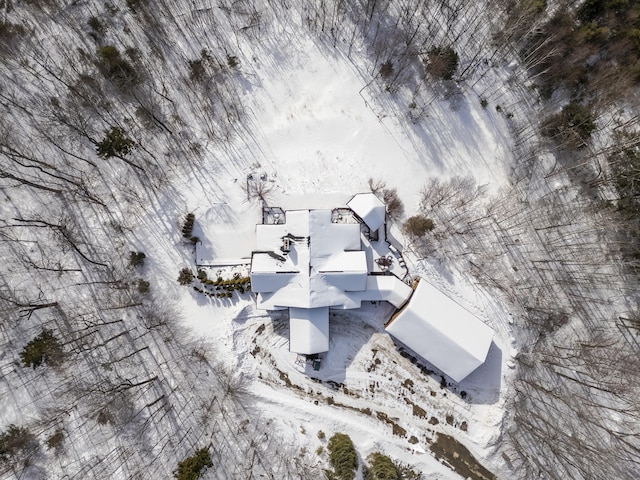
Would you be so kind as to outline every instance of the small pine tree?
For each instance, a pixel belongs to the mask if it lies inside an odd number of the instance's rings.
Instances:
[[[194,455],[185,459],[178,464],[178,468],[173,473],[175,478],[179,480],[198,480],[206,468],[214,466],[207,448],[205,447],[196,451]]]
[[[96,145],[97,154],[102,158],[119,157],[124,157],[131,153],[135,146],[135,142],[126,136],[124,130],[119,127],[111,127],[110,130],[106,131],[103,140]]]
[[[62,363],[63,355],[62,345],[59,341],[53,334],[52,330],[44,330],[41,334],[36,337],[26,345],[20,354],[20,357],[25,367],[31,366],[34,369],[44,363],[54,366]]]
[[[5,462],[20,456],[24,456],[36,449],[38,445],[36,438],[30,431],[23,427],[19,427],[13,424],[10,424],[5,432],[0,433],[0,462]]]
[[[115,46],[111,45],[107,45],[97,49],[96,53],[101,62],[105,62],[112,63],[116,61],[120,58],[120,52]]]
[[[146,294],[149,292],[150,288],[150,282],[147,281],[143,279],[139,279],[138,281],[137,288],[138,292],[142,294]]]
[[[413,469],[413,468],[408,465],[395,461],[394,464],[399,474],[401,480],[422,480],[423,478],[422,473]]]
[[[144,261],[146,257],[146,256],[144,252],[139,252],[131,251],[130,253],[129,262],[132,267],[140,267],[144,266]]]
[[[62,429],[57,429],[46,441],[46,445],[48,450],[55,450],[57,451],[61,449],[65,437],[64,433]]]
[[[229,67],[233,69],[236,69],[239,65],[239,60],[237,56],[235,56],[228,54],[227,57],[227,62]]]
[[[18,24],[14,24],[4,19],[0,24],[0,41],[6,45],[8,45],[11,40],[15,38],[18,38],[24,35],[26,31],[22,25]]]
[[[335,477],[340,480],[353,480],[355,477],[355,472],[358,466],[358,461],[356,452],[352,441],[348,435],[341,433],[335,433],[329,440],[327,447],[330,453],[329,459],[330,463],[334,470]]]
[[[388,60],[380,65],[380,74],[383,79],[387,79],[388,78],[393,74],[394,70],[393,64],[391,60]]]
[[[571,148],[581,148],[585,146],[591,135],[596,128],[593,114],[590,108],[577,102],[572,102],[567,105],[557,114],[552,116],[545,121],[542,130],[543,135],[556,138],[560,142]]]
[[[87,22],[87,25],[91,28],[94,33],[100,35],[104,34],[106,30],[104,25],[97,16],[91,16]]]
[[[122,57],[119,50],[114,45],[107,45],[97,49],[96,54],[98,58],[97,66],[103,75],[114,83],[118,87],[122,89],[137,85],[140,81],[138,73],[131,63]]]
[[[126,0],[127,5],[130,10],[134,13],[137,13],[140,8],[144,5],[146,5],[148,0]]]
[[[191,81],[196,82],[200,82],[205,79],[206,71],[204,63],[202,59],[195,60],[188,60],[189,72],[189,77]]]
[[[184,238],[188,238],[190,239],[193,237],[192,234],[193,229],[195,220],[195,216],[193,213],[189,213],[186,217],[182,229],[182,233]],[[197,243],[197,239],[196,242],[192,242]]]
[[[433,77],[445,80],[451,80],[458,67],[459,59],[458,54],[449,46],[443,47],[437,46],[430,49],[427,55],[426,64],[426,68]]]
[[[365,477],[365,480],[400,480],[400,473],[389,456],[384,455],[380,452],[375,452],[366,457],[369,463]]]

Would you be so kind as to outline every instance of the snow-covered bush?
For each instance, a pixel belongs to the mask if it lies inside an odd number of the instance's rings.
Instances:
[[[435,226],[433,220],[424,216],[419,214],[411,217],[405,222],[403,226],[405,231],[410,235],[416,237],[422,237],[428,232],[434,229]]]

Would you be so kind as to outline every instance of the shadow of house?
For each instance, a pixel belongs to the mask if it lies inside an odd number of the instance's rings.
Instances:
[[[499,399],[502,380],[502,364],[503,354],[501,349],[497,346],[495,342],[492,342],[489,349],[485,362],[459,383],[450,387],[453,392],[461,396],[470,403],[477,404],[495,404]]]

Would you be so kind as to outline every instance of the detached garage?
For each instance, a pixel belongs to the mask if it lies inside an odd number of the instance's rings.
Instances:
[[[478,367],[484,363],[493,337],[493,330],[474,315],[422,278],[418,284],[410,300],[404,308],[387,323],[386,331],[455,381],[460,382]]]

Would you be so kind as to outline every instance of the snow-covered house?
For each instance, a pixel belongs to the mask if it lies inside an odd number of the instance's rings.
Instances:
[[[386,331],[455,381],[460,382],[477,368],[485,362],[493,337],[493,330],[470,312],[422,278],[418,284],[409,302],[385,326]]]
[[[375,275],[367,260],[361,239],[361,224],[332,222],[332,210],[289,210],[277,223],[256,225],[256,249],[252,254],[251,274],[251,287],[257,298],[257,308],[268,310],[280,310],[289,309],[290,321],[290,348],[292,352],[309,355],[329,351],[329,308],[340,309],[360,308],[362,301],[388,301],[399,309],[412,293],[411,288],[394,275]],[[380,211],[376,204],[377,218],[371,217],[369,228],[379,228],[384,222],[384,204],[382,204],[382,223],[379,223]],[[365,218],[369,218],[365,210],[361,211]]]

